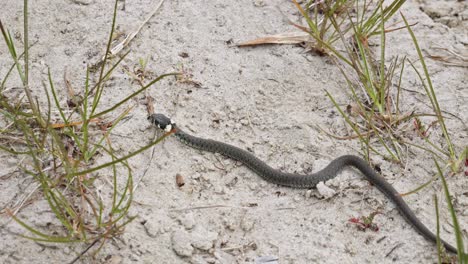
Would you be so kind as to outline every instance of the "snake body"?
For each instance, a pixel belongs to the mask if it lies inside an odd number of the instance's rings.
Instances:
[[[330,164],[321,170],[311,174],[304,175],[282,172],[271,167],[259,159],[249,152],[229,144],[209,139],[199,138],[184,132],[169,118],[162,114],[152,114],[147,118],[158,127],[168,132],[173,132],[180,141],[193,148],[220,154],[241,162],[254,172],[267,181],[276,184],[296,188],[315,188],[319,182],[324,182],[333,178],[344,168],[350,166],[359,170],[366,178],[370,182],[375,186],[389,199],[394,203],[401,214],[421,235],[430,241],[437,243],[437,236],[427,228],[417,217],[393,186],[389,183],[380,175],[374,171],[366,161],[359,157],[354,155],[347,155],[341,156],[330,162]],[[441,240],[441,242],[449,252],[457,253],[457,249],[445,241]]]

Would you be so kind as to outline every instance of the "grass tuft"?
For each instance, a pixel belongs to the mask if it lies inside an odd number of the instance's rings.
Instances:
[[[295,0],[292,1],[307,22],[308,28],[298,25],[294,25],[310,34],[317,44],[315,51],[321,54],[331,56],[345,79],[352,102],[344,109],[328,90],[326,94],[354,134],[343,137],[339,136],[333,137],[344,139],[359,139],[365,156],[369,161],[372,154],[380,155],[390,161],[403,164],[412,148],[420,149],[434,157],[442,180],[454,227],[459,251],[458,258],[461,263],[466,263],[467,257],[463,250],[463,241],[446,183],[437,161],[442,161],[455,173],[460,172],[467,157],[467,148],[457,153],[457,149],[452,142],[436,94],[429,72],[417,40],[410,25],[402,13],[401,16],[404,26],[388,29],[385,23],[396,14],[404,3],[404,0],[396,0],[389,2],[387,7],[383,7],[384,1],[350,1],[338,12],[329,12],[339,5],[341,1],[320,1],[323,9],[318,9],[317,1],[310,1],[307,6],[314,6],[313,10],[301,7]],[[403,112],[402,81],[409,69],[415,72],[432,109],[432,113],[419,113],[414,110]],[[386,51],[386,34],[407,28],[418,56],[419,69],[416,63],[405,57],[388,58]],[[437,143],[431,134],[438,126],[442,132],[444,143]],[[430,185],[438,178],[437,175],[425,183],[404,195],[417,192]],[[414,137],[415,133],[423,144],[411,142],[404,137]],[[430,124],[424,124],[422,117],[435,118]],[[439,250],[439,262],[443,262],[443,252]],[[331,27],[320,27],[323,22],[334,26]],[[439,236],[439,219],[437,218],[437,230]],[[439,210],[436,203],[436,212],[438,218]],[[379,38],[373,42],[373,38]]]
[[[178,73],[164,74],[145,84],[139,89],[106,109],[98,111],[104,99],[105,83],[128,53],[116,58],[116,62],[111,64],[112,58],[108,56],[117,19],[117,0],[114,5],[114,11],[104,60],[99,66],[99,74],[95,83],[91,81],[91,68],[86,70],[84,83],[80,92],[74,91],[71,84],[66,80],[69,98],[63,106],[49,68],[48,73],[48,82],[42,84],[44,97],[47,102],[42,103],[32,95],[29,84],[37,80],[29,80],[28,1],[24,0],[24,51],[19,55],[10,33],[0,20],[0,29],[13,64],[1,81],[0,100],[0,118],[8,125],[0,130],[0,150],[17,156],[21,161],[19,168],[25,177],[31,177],[37,185],[22,201],[13,201],[1,211],[6,214],[26,231],[22,236],[36,241],[60,243],[83,242],[95,244],[101,240],[99,250],[107,240],[122,233],[126,225],[136,217],[129,214],[134,194],[134,185],[132,172],[128,160],[160,142],[164,137],[123,155],[118,155],[113,147],[111,133],[130,112],[133,107],[124,107],[130,100],[165,78]],[[28,204],[41,201],[46,203],[56,220],[51,231],[45,230],[40,223],[30,224],[22,215]],[[14,92],[6,93],[8,80],[12,77],[13,69],[18,73],[25,96]],[[96,164],[97,158],[109,161],[102,164]]]

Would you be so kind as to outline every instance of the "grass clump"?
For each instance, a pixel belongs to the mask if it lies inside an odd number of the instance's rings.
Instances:
[[[398,163],[403,163],[409,148],[413,147],[423,149],[448,164],[453,172],[459,171],[463,160],[461,153],[457,152],[450,138],[423,56],[409,24],[402,15],[403,25],[397,28],[388,29],[386,24],[398,11],[405,2],[404,0],[396,0],[389,2],[387,7],[383,6],[384,1],[326,1],[309,1],[304,8],[295,1],[293,2],[305,19],[308,27],[296,26],[307,32],[315,41],[315,50],[320,54],[326,54],[334,59],[347,83],[347,87],[353,102],[343,110],[331,94],[327,92],[328,96],[355,134],[346,137],[347,139],[358,138],[362,144],[364,155],[369,159],[371,153],[383,156],[387,160]],[[409,69],[413,70],[417,75],[432,108],[432,112],[423,113],[412,110],[402,113],[402,82]],[[396,30],[406,29],[410,32],[414,44],[423,70],[418,69],[414,63],[405,56],[388,59],[386,53],[386,34]],[[434,129],[435,125],[440,125],[445,143],[441,145],[430,140],[430,130]],[[404,134],[415,131],[426,144],[413,144],[405,139]],[[437,119],[429,125],[424,125],[421,117]],[[370,45],[371,37],[380,37],[374,45]],[[378,46],[377,52],[373,46]]]
[[[0,21],[1,33],[12,60],[12,66],[2,80],[0,90],[0,119],[5,125],[0,132],[0,150],[16,156],[21,161],[18,167],[22,175],[32,178],[35,188],[20,200],[1,210],[28,231],[20,235],[36,241],[65,243],[72,242],[92,242],[93,246],[97,241],[101,241],[101,246],[108,239],[121,233],[126,225],[136,217],[129,214],[135,189],[132,172],[128,159],[157,144],[162,138],[126,154],[122,157],[116,154],[112,144],[111,132],[130,111],[131,107],[123,108],[124,104],[163,78],[174,74],[161,75],[107,109],[99,110],[104,99],[105,83],[128,53],[117,58],[113,64],[108,56],[117,17],[117,1],[115,1],[113,19],[105,56],[99,67],[99,76],[95,82],[91,81],[89,67],[81,91],[75,93],[69,83],[69,98],[66,105],[62,105],[49,69],[47,83],[42,84],[46,103],[41,103],[32,94],[30,86],[35,80],[29,80],[28,1],[24,0],[24,52],[19,54],[9,31]],[[21,217],[21,213],[28,204],[41,201],[47,204],[58,227],[49,232]],[[21,90],[17,92],[9,90],[7,82],[15,71],[19,77]],[[95,164],[98,157],[109,162],[102,164]],[[102,188],[109,192],[101,192]],[[107,180],[107,185],[102,185]]]
[[[355,134],[338,138],[349,139],[357,138],[361,143],[364,155],[369,161],[373,153],[393,162],[403,163],[410,148],[421,149],[438,160],[444,162],[453,174],[461,171],[467,157],[466,148],[459,152],[453,143],[445,123],[445,117],[438,101],[434,87],[420,47],[410,25],[403,14],[401,14],[402,26],[388,30],[386,23],[396,14],[405,1],[397,0],[389,2],[387,7],[383,6],[384,1],[350,1],[340,6],[341,1],[310,1],[306,6],[316,6],[313,10],[302,8],[295,0],[292,0],[307,22],[308,28],[295,25],[308,33],[315,41],[318,53],[333,58],[346,81],[352,102],[344,110],[330,92],[326,91],[327,95]],[[415,110],[402,112],[402,81],[409,70],[415,73],[431,108],[430,112],[422,113]],[[393,31],[406,29],[411,38],[418,56],[415,62],[405,56],[388,59],[386,52],[386,34]],[[412,192],[418,191],[439,178],[441,179],[454,226],[460,263],[466,263],[468,257],[464,252],[463,241],[445,179],[442,175],[442,171],[436,161],[439,174]],[[415,132],[424,144],[413,143],[405,139],[405,135]],[[441,129],[443,142],[438,142],[430,133],[437,126]],[[434,120],[428,125],[423,124],[422,117]],[[321,13],[317,11],[317,5],[322,5]],[[375,36],[379,39],[371,44]],[[330,12],[339,9],[341,12]],[[328,28],[325,24],[334,25]],[[330,36],[329,40],[322,36]]]

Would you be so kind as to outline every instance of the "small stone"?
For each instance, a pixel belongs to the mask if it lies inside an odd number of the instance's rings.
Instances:
[[[330,198],[334,196],[336,192],[336,191],[332,189],[327,186],[322,182],[319,182],[316,187],[318,192],[325,198]]]
[[[190,242],[191,238],[190,239],[190,234],[184,230],[177,230],[173,232],[171,242],[172,240],[172,247],[175,253],[180,256],[183,257],[189,257],[191,256],[193,252],[193,248]]]

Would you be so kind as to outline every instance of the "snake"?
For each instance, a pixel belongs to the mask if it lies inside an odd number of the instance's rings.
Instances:
[[[240,162],[266,181],[283,186],[295,188],[315,188],[319,182],[323,182],[335,178],[341,170],[347,167],[353,167],[361,172],[369,182],[377,188],[390,200],[395,204],[398,211],[408,223],[426,239],[437,244],[438,237],[424,225],[415,214],[397,191],[384,177],[379,174],[363,159],[355,155],[343,155],[333,160],[324,168],[314,173],[304,175],[292,173],[283,172],[273,168],[249,152],[235,146],[215,140],[202,138],[191,135],[185,132],[181,129],[168,117],[163,114],[157,113],[148,116],[148,120],[157,127],[168,133],[172,133],[183,143],[193,148],[219,154]],[[439,240],[448,251],[456,254],[458,249],[443,240]]]

